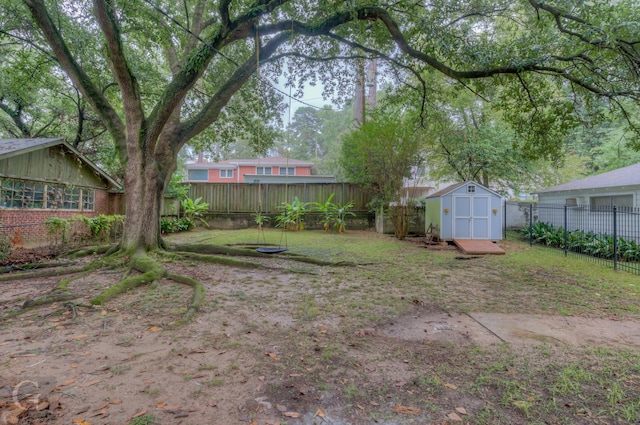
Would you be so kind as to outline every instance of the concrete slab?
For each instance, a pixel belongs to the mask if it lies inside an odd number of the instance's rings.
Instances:
[[[471,317],[505,342],[514,343],[528,342],[536,344],[541,342],[566,344],[578,346],[585,345],[622,345],[632,347],[640,347],[640,327],[637,322],[616,320],[575,317],[551,316],[524,314],[478,313],[469,313]]]

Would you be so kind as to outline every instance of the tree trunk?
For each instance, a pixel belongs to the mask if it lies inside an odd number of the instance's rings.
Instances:
[[[126,166],[125,185],[126,218],[121,248],[128,252],[134,252],[138,250],[148,251],[157,249],[163,246],[160,231],[160,210],[165,180],[159,170],[161,168],[152,155],[146,155],[141,161],[128,161]]]

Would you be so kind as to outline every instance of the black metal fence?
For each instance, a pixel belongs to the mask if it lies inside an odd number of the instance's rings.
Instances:
[[[505,238],[517,238],[533,244],[556,249],[563,252],[565,256],[576,255],[611,266],[615,269],[640,274],[640,208],[610,206],[606,207],[585,205],[570,205],[519,203],[506,202],[504,208],[504,220]]]

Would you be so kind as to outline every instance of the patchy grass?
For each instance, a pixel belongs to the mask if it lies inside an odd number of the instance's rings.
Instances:
[[[185,262],[169,256],[162,263],[168,271],[196,278],[207,291],[201,309],[192,322],[175,326],[190,295],[182,286],[165,279],[129,291],[98,309],[84,309],[71,321],[71,310],[47,311],[0,323],[3,334],[20,336],[3,342],[3,351],[16,354],[4,363],[5,370],[62,371],[55,381],[64,382],[72,371],[97,371],[107,363],[110,374],[85,393],[78,390],[77,399],[66,398],[70,411],[83,405],[100,405],[101,399],[122,397],[123,420],[144,409],[158,413],[156,421],[164,423],[174,414],[176,423],[188,412],[188,423],[323,423],[317,412],[327,413],[326,423],[451,424],[457,414],[468,424],[637,424],[640,420],[640,355],[637,346],[586,341],[573,345],[557,340],[530,339],[526,343],[476,342],[461,326],[438,339],[426,317],[468,317],[466,313],[526,313],[559,318],[553,323],[564,327],[569,319],[608,319],[640,321],[640,278],[518,242],[501,242],[507,254],[462,260],[457,251],[426,249],[414,241],[400,241],[370,232],[325,233],[318,230],[287,233],[288,253],[270,256],[244,258],[238,263],[214,264],[191,257]],[[256,244],[257,230],[237,231],[210,230],[170,236],[169,242],[239,245]],[[103,274],[104,281],[70,280],[69,289],[79,293],[84,285],[97,292],[118,276]],[[282,232],[265,229],[265,240],[277,244]],[[423,326],[414,337],[402,333],[410,322]],[[302,254],[334,265],[295,261]],[[282,408],[299,413],[301,418],[282,417]],[[16,294],[31,289],[29,281],[16,286]],[[45,363],[40,363],[42,352],[49,355]],[[41,282],[46,289],[57,282]],[[165,402],[172,409],[157,410]],[[70,361],[79,362],[77,369],[69,366]],[[74,338],[84,333],[93,337]]]

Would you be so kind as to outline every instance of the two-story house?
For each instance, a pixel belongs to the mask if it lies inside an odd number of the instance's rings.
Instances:
[[[216,162],[192,162],[187,164],[187,182],[232,183],[287,183],[291,184],[298,183],[334,183],[336,177],[312,175],[313,162],[284,158],[261,158],[259,159],[249,159],[227,160]]]

